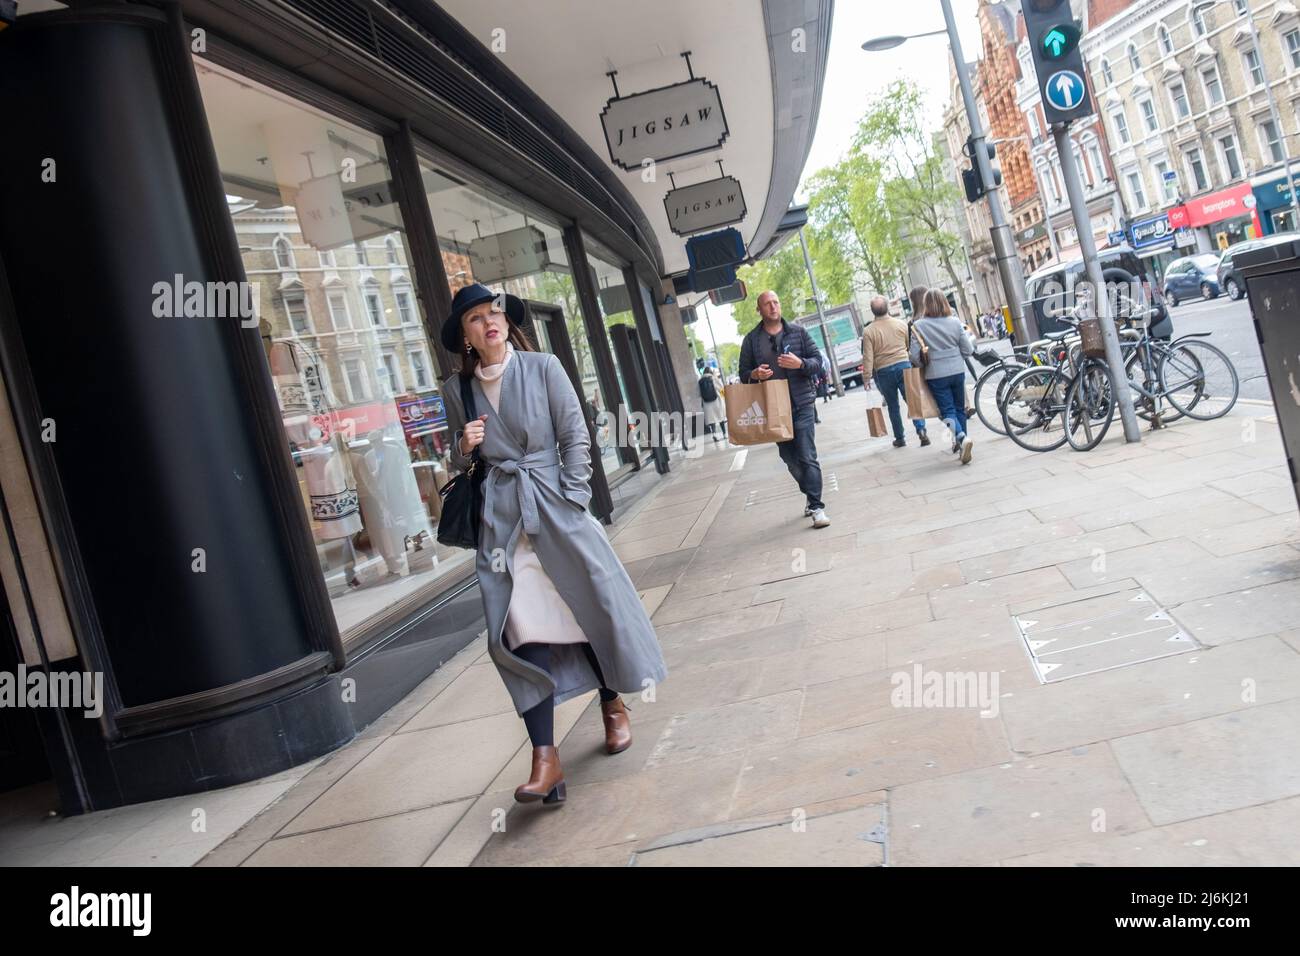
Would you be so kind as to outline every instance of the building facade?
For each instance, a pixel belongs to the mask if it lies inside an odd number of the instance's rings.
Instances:
[[[1237,241],[1294,226],[1283,165],[1300,143],[1300,14],[1290,0],[1228,0],[1212,4],[1177,0],[1091,0],[1087,7],[1083,48],[1100,117],[1105,128],[1125,213],[1125,238],[1161,271],[1173,258],[1194,252],[1218,251]],[[1270,108],[1270,88],[1280,116]]]
[[[0,754],[0,783],[25,777],[8,754],[40,752],[69,813],[221,787],[280,771],[345,744],[482,630],[472,553],[436,542],[451,430],[441,396],[460,365],[437,336],[456,289],[478,281],[522,297],[531,342],[558,357],[587,414],[593,456],[592,512],[609,524],[671,465],[668,448],[620,425],[629,413],[676,413],[677,430],[700,401],[676,294],[687,275],[686,237],[713,227],[683,228],[671,218],[670,190],[709,181],[723,162],[749,203],[723,224],[739,232],[749,258],[763,257],[790,235],[788,208],[812,140],[824,71],[832,3],[771,0],[740,10],[579,0],[554,10],[500,0],[188,0],[111,4],[33,0],[0,36],[0,79],[9,92],[10,134],[0,158],[0,337],[4,608],[15,641],[0,662],[57,674],[99,674],[105,687],[101,714],[46,707],[34,714],[0,713],[0,738],[25,744]],[[658,96],[668,96],[697,122],[666,127]]]

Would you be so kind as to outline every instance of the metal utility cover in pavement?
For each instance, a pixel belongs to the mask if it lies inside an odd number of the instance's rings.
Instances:
[[[1201,647],[1191,635],[1143,589],[1137,588],[1012,615],[1028,650],[1040,682],[1050,683],[1186,652]]]

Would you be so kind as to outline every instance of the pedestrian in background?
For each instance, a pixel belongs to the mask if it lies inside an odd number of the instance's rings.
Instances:
[[[718,436],[719,429],[723,438],[726,434],[726,414],[719,385],[719,378],[715,370],[710,366],[705,366],[698,383],[703,409],[705,429],[707,433],[711,434],[715,443],[723,440]]]
[[[902,447],[906,445],[900,407],[900,396],[904,394],[903,373],[910,365],[908,349],[909,325],[902,320],[889,315],[887,299],[878,295],[869,304],[874,319],[866,326],[863,336],[863,365],[864,377],[871,376],[886,403],[894,436],[894,447]],[[922,447],[930,444],[923,419],[914,419],[912,423]]]
[[[948,423],[954,437],[952,452],[960,454],[961,464],[967,464],[971,459],[973,442],[967,434],[964,357],[974,353],[974,344],[961,320],[953,314],[946,298],[939,290],[929,289],[923,295],[924,315],[913,322],[909,356],[913,365],[921,366],[944,421]]]

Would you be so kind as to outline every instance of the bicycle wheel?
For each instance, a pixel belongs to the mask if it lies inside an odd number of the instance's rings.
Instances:
[[[1133,384],[1144,386],[1147,390],[1156,392],[1159,396],[1153,399],[1136,390],[1132,391],[1134,408],[1137,416],[1148,422],[1153,420],[1158,409],[1163,424],[1167,424],[1183,417],[1181,412],[1166,402],[1159,401],[1163,394],[1159,381],[1158,367],[1164,352],[1164,348],[1159,342],[1151,344],[1153,373],[1156,381],[1147,381],[1137,350],[1130,351],[1125,362],[1126,375]]]
[[[1066,442],[1065,416],[1067,380],[1056,367],[1031,367],[1017,374],[1008,384],[1002,413],[1005,432],[1017,445],[1030,451],[1045,452],[1059,447]]]
[[[1109,367],[1102,361],[1088,359],[1071,382],[1067,395],[1066,424],[1066,436],[1071,447],[1077,451],[1088,451],[1096,447],[1104,438],[1114,417],[1116,405],[1115,391]]]
[[[1004,363],[990,368],[978,379],[974,394],[974,399],[978,418],[991,432],[1005,436],[1001,412],[1001,399],[1004,395],[1006,385],[1014,375],[1024,368],[1021,364]]]
[[[1239,394],[1239,379],[1231,360],[1219,349],[1199,339],[1187,339],[1175,342],[1163,356],[1158,367],[1161,385],[1167,400],[1179,411],[1194,419],[1205,421],[1223,417],[1235,404]]]

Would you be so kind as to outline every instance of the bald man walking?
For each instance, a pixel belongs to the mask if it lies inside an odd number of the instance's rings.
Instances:
[[[805,328],[782,319],[780,299],[773,290],[760,293],[757,304],[761,320],[743,339],[740,352],[740,380],[750,384],[776,378],[788,380],[793,415],[794,439],[777,443],[778,452],[806,498],[805,516],[813,518],[813,528],[824,528],[830,524],[821,499],[822,477],[815,446],[815,382],[824,370],[821,353]]]
[[[905,392],[903,372],[911,366],[908,350],[908,324],[889,315],[887,299],[878,295],[869,302],[874,320],[866,326],[863,337],[863,369],[872,373],[875,383],[887,405],[894,438],[893,446],[900,448],[906,445],[900,407],[900,394]],[[914,419],[913,424],[922,446],[929,444],[924,419]]]

